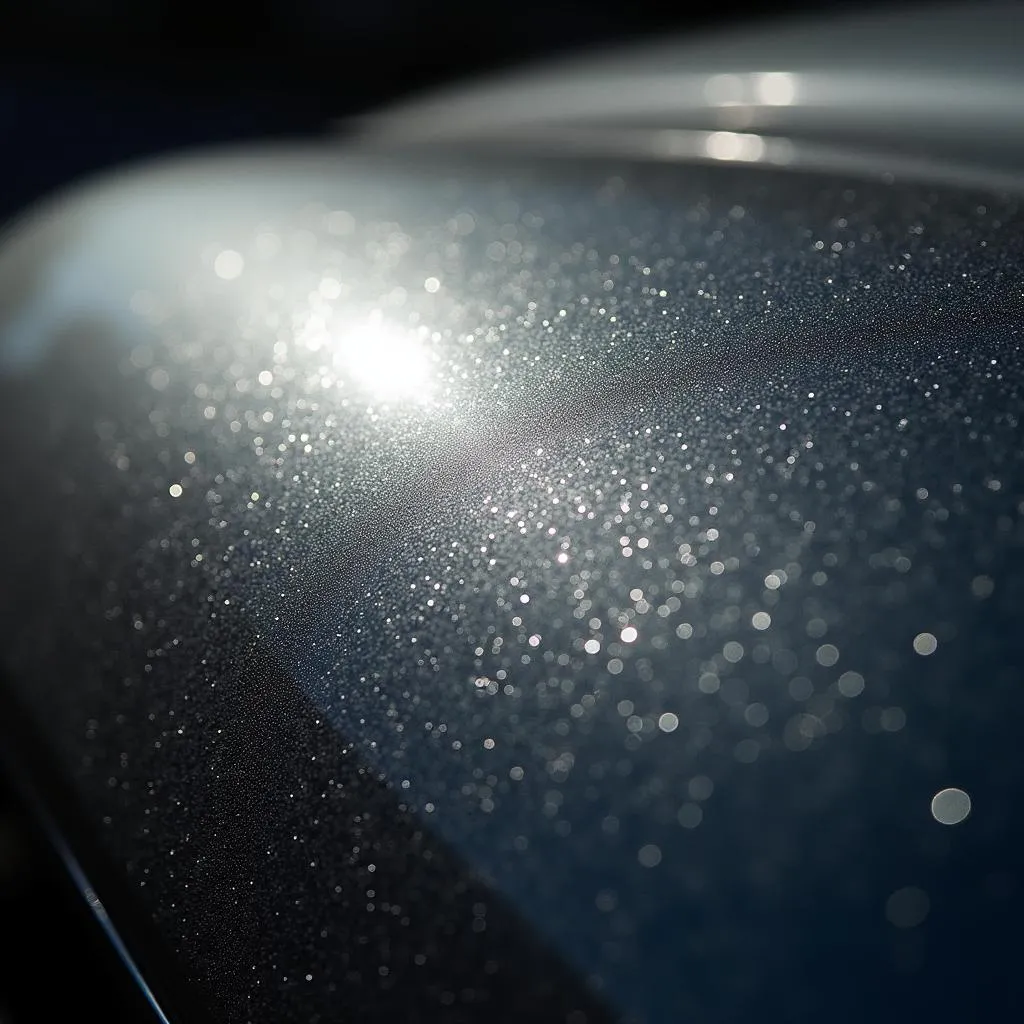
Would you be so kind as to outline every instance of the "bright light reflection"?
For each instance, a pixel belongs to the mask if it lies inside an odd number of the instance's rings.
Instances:
[[[796,76],[783,72],[769,72],[754,76],[755,89],[759,100],[766,105],[777,106],[785,106],[792,105],[797,97],[797,83]]]
[[[763,140],[754,134],[719,131],[708,134],[705,141],[705,154],[712,159],[727,161],[758,161],[764,156],[765,148]]]
[[[351,375],[352,379],[381,401],[426,401],[431,393],[431,362],[422,340],[415,333],[385,322],[379,314],[374,314],[367,320],[344,329],[332,338],[333,358],[336,366]]]

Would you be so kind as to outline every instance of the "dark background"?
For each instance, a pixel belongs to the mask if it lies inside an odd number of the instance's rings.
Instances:
[[[445,0],[376,0],[366,4],[339,0],[121,0],[36,0],[30,5],[7,5],[0,13],[0,222],[68,182],[125,162],[183,148],[266,137],[310,136],[326,132],[333,121],[444,83],[571,50],[746,23],[808,11],[834,12],[865,6],[842,0],[719,3],[696,9],[650,0],[568,0],[558,4],[537,0],[467,5]],[[49,1019],[84,1008],[99,1019],[138,1020],[140,1004],[81,900],[5,780],[0,780],[0,1024]]]

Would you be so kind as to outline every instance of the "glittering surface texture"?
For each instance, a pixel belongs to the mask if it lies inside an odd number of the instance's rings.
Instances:
[[[4,671],[50,735],[107,845],[192,978],[229,1020],[397,1019],[497,1020],[527,1011],[554,1020],[802,1020],[968,1014],[981,987],[1001,1010],[1016,1004],[1009,933],[1019,925],[1021,639],[1024,478],[1020,445],[1022,216],[1009,198],[746,170],[543,164],[525,171],[469,161],[372,164],[305,155],[174,169],[111,187],[9,244],[3,266],[4,536]]]

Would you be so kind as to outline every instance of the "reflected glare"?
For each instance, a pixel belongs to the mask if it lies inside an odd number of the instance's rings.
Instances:
[[[336,335],[332,341],[334,364],[351,376],[353,380],[380,401],[427,401],[431,393],[431,364],[422,340],[415,333],[384,321],[378,313],[361,323],[352,325]]]
[[[758,161],[764,156],[765,147],[763,140],[757,135],[753,134],[720,131],[709,133],[705,141],[705,153],[710,159],[728,161]]]
[[[795,75],[784,72],[769,72],[753,76],[756,94],[759,101],[765,105],[776,106],[786,106],[791,105],[795,102],[797,92]]]
[[[787,72],[761,72],[747,75],[721,74],[710,76],[704,84],[704,96],[708,103],[717,107],[730,107],[748,105],[790,106],[797,100],[797,76]]]

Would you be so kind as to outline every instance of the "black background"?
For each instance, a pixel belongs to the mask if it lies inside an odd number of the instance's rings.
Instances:
[[[695,9],[647,0],[546,3],[542,0],[468,5],[440,0],[376,0],[372,3],[347,3],[343,0],[205,0],[37,0],[29,7],[6,7],[0,19],[0,223],[65,183],[122,163],[183,148],[265,137],[309,136],[325,132],[334,121],[443,83],[580,48],[748,23],[809,10],[831,13],[860,6],[849,2],[725,3]],[[51,1019],[60,1013],[86,1010],[102,1019],[137,1020],[141,1006],[81,900],[14,795],[5,785],[0,795],[0,1023]]]

